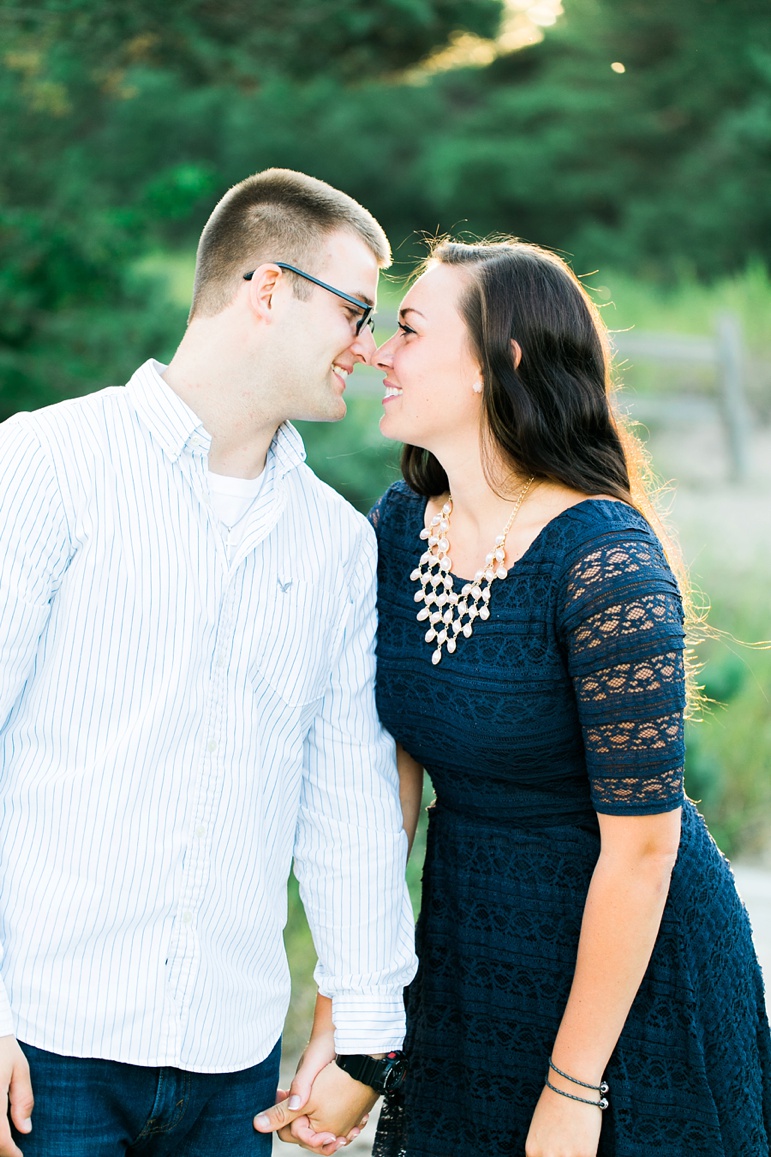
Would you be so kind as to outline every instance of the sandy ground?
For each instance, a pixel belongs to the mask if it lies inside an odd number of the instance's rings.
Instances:
[[[754,864],[734,863],[733,867],[738,889],[749,911],[757,953],[762,967],[766,984],[766,1003],[771,1015],[771,870]]]

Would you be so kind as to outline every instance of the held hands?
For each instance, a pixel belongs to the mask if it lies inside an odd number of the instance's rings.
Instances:
[[[602,1123],[602,1111],[596,1107],[579,1103],[562,1096],[545,1087],[541,1094],[532,1119],[525,1147],[526,1157],[596,1157]]]
[[[32,1127],[30,1118],[33,1106],[33,1097],[28,1064],[15,1038],[11,1035],[0,1037],[0,1157],[22,1157],[22,1152],[16,1145],[11,1137],[9,1116],[18,1132],[24,1134],[29,1133]]]
[[[288,1093],[279,1091],[279,1102],[255,1117],[254,1128],[261,1133],[276,1131],[281,1139],[328,1157],[357,1137],[367,1122],[369,1112],[377,1100],[377,1094],[368,1087],[354,1080],[334,1063],[334,1048],[333,1035],[313,1037],[306,1049]]]

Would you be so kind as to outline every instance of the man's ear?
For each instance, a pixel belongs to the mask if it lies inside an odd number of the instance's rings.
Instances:
[[[511,339],[511,343],[514,362],[514,368],[517,369],[521,361],[522,355],[522,349],[518,342],[514,339]]]
[[[248,293],[250,306],[257,317],[266,323],[270,324],[274,316],[274,295],[282,279],[282,270],[274,263],[264,263],[256,268],[248,283]]]

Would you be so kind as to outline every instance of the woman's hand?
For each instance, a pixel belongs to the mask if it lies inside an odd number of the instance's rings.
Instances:
[[[526,1157],[596,1157],[602,1123],[602,1112],[599,1108],[573,1101],[545,1087],[540,1097],[533,1116],[525,1147]]]

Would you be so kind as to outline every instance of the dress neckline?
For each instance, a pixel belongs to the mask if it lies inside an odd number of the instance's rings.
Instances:
[[[543,526],[521,556],[512,562],[511,566],[507,567],[509,577],[519,565],[536,547],[547,531],[565,516],[581,507],[591,504],[609,506],[620,506],[639,515],[638,511],[628,503],[614,499],[587,497],[561,511],[547,522]],[[421,522],[421,528],[425,527],[427,505],[431,498],[427,498],[419,507]],[[462,577],[451,571],[452,578],[459,583],[469,583],[471,579]]]

